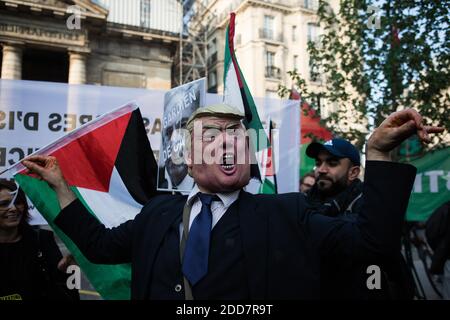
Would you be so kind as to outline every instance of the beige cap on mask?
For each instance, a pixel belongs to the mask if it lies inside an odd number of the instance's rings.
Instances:
[[[187,130],[191,131],[193,129],[194,121],[195,119],[207,116],[222,117],[231,118],[242,119],[246,116],[237,108],[226,104],[216,104],[196,109],[189,118],[186,125]]]

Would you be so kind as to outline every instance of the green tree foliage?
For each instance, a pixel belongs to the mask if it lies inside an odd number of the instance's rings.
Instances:
[[[447,130],[447,140],[450,129],[450,77],[449,73],[450,55],[449,1],[388,0],[379,1],[369,0],[341,0],[339,12],[334,12],[326,1],[319,0],[318,23],[324,31],[318,42],[308,42],[308,52],[310,57],[311,75],[301,75],[296,70],[288,72],[297,90],[305,101],[317,109],[324,103],[337,105],[336,110],[327,118],[323,120],[334,133],[354,141],[360,148],[364,144],[366,133],[370,126],[378,126],[388,114],[403,108],[414,107],[423,115],[429,124],[445,126]],[[306,79],[320,79],[322,86],[307,85]],[[280,86],[279,95],[286,98],[291,88]],[[365,128],[352,125],[356,123],[367,124]],[[348,110],[356,110],[350,117]],[[371,118],[370,122],[365,122],[364,118]]]

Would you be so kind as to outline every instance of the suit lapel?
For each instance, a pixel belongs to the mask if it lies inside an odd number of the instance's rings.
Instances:
[[[257,204],[254,196],[242,190],[239,199],[239,215],[242,240],[243,244],[245,263],[247,270],[249,290],[251,299],[262,299],[266,298],[267,282],[267,266],[268,234],[268,220],[267,213],[263,210],[257,211]]]
[[[148,228],[145,232],[148,232],[150,239],[149,244],[148,257],[145,268],[146,272],[144,280],[145,285],[145,289],[144,298],[147,298],[149,295],[150,282],[154,261],[157,253],[167,232],[174,222],[181,217],[183,210],[187,197],[180,197],[180,199],[175,202],[173,206],[171,206],[152,219]]]

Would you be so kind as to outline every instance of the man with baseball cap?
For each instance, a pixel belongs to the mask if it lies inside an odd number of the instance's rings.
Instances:
[[[360,173],[360,155],[357,149],[348,141],[340,138],[336,138],[323,143],[313,142],[306,148],[306,154],[315,160],[316,165],[314,171],[317,182],[307,194],[308,203],[319,213],[331,217],[340,217],[345,219],[352,220],[356,218],[356,213],[363,209],[363,183],[358,177]],[[323,277],[321,290],[322,298],[329,299],[411,299],[414,293],[414,280],[400,252],[399,251],[395,258],[381,259],[367,263],[362,263],[342,265],[337,266],[330,262],[323,264],[321,273]],[[371,275],[366,272],[369,265],[375,265],[381,268],[381,279],[380,288],[372,290],[366,286],[366,279]]]
[[[316,142],[311,143],[306,150],[306,155],[316,160],[315,174],[316,180],[316,186],[311,191],[321,202],[329,198],[335,196],[350,186],[354,189],[355,187],[359,189],[361,182],[358,178],[360,171],[360,156],[358,150],[348,141],[340,138],[336,138],[326,142],[323,144]]]

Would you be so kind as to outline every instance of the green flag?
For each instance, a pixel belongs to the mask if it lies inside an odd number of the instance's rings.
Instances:
[[[311,158],[306,155],[306,148],[308,147],[309,143],[305,144],[301,144],[300,153],[300,172],[299,170],[300,177],[302,177],[308,173],[312,172],[314,168],[315,164],[315,159]]]
[[[424,157],[410,162],[413,165],[418,169],[411,197],[410,198],[406,219],[409,221],[426,221],[433,211],[445,202],[450,200],[450,147],[427,153]]]
[[[267,163],[261,163],[260,159],[268,159],[267,154],[270,143],[267,135],[265,132],[260,119],[257,108],[238,63],[235,53],[234,46],[235,24],[235,13],[230,13],[230,21],[226,32],[224,62],[224,93],[223,102],[237,108],[245,115],[244,123],[247,129],[252,129],[253,134],[249,135],[251,149],[254,153],[258,164],[252,164],[251,169],[251,176],[261,180],[262,184],[271,179],[263,175],[266,171]],[[266,193],[276,193],[276,182],[269,182],[267,186],[261,186],[261,192]]]

